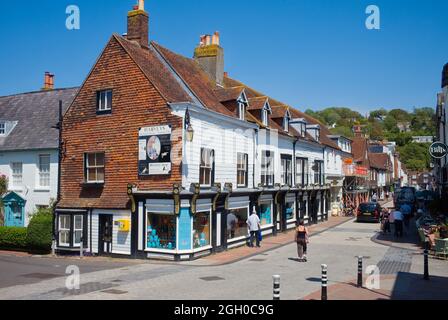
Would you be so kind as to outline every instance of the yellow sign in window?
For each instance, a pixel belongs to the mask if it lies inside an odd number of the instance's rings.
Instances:
[[[130,232],[130,220],[122,219],[123,220],[118,220],[117,219],[116,224],[118,227],[118,231],[121,232]]]

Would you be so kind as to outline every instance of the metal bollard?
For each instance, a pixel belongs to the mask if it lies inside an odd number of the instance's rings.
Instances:
[[[326,301],[324,300],[328,300],[327,291],[327,285],[328,281],[327,272],[327,266],[326,264],[322,264],[321,266],[322,270],[322,277],[321,281],[322,285],[321,300]]]
[[[362,288],[363,284],[363,256],[359,256],[358,259],[358,269],[357,286],[358,288]]]
[[[430,280],[429,275],[429,242],[427,237],[425,242],[424,259],[424,280]]]
[[[83,252],[84,251],[83,244],[83,239],[81,236],[80,243],[80,259],[82,259],[84,255]]]
[[[280,300],[280,276],[278,275],[274,275],[273,278],[273,300]]]
[[[54,238],[52,241],[52,248],[51,246],[52,252],[52,257],[55,257],[56,255],[56,241]]]

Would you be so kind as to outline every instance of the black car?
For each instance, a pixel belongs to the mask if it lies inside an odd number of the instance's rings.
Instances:
[[[380,221],[380,217],[382,209],[378,202],[370,202],[368,203],[362,203],[359,207],[357,213],[357,222],[372,222],[379,223]]]

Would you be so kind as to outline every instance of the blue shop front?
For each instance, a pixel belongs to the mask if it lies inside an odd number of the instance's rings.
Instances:
[[[14,192],[9,192],[2,198],[5,217],[5,226],[10,227],[25,227],[25,208],[26,200],[16,193]]]

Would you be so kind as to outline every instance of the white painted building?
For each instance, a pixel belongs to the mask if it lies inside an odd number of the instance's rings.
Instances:
[[[62,101],[62,111],[66,111],[78,89],[62,89],[58,90],[46,90],[9,96],[0,97],[0,175],[5,175],[8,180],[8,191],[3,210],[4,214],[5,226],[27,226],[33,213],[40,207],[47,207],[57,198],[58,180],[58,130],[54,127],[58,124],[59,110],[59,101]]]

